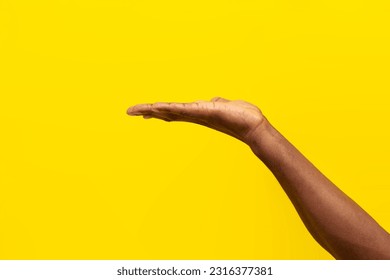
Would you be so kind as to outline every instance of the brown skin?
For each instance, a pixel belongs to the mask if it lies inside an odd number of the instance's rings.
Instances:
[[[218,97],[208,101],[201,101],[189,103],[166,103],[140,104],[129,108],[127,114],[135,116],[141,115],[145,118],[156,118],[168,121],[185,121],[203,125],[230,135],[246,143],[260,160],[268,167],[277,179],[288,196],[308,230],[318,243],[337,259],[390,259],[390,235],[367,213],[328,179],[287,140],[272,126],[257,107],[247,102],[239,100],[231,101]]]

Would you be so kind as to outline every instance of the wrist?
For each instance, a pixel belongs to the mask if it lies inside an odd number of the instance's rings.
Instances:
[[[248,136],[248,138],[247,142],[246,142],[253,152],[259,157],[262,155],[267,148],[267,146],[271,145],[277,141],[278,136],[278,132],[265,117],[264,117],[262,121],[254,128]]]

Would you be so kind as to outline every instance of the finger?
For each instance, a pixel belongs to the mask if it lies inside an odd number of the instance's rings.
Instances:
[[[193,103],[166,103],[144,104],[136,105],[128,109],[128,115],[143,115],[147,119],[151,118],[155,118],[163,120],[168,122],[175,121],[181,121],[194,123],[214,129],[240,139],[240,137],[234,133],[225,128],[215,124],[212,120],[209,120],[209,116],[206,109],[210,109],[208,105],[204,108],[195,102]],[[212,103],[210,102],[204,102],[207,103]]]
[[[206,104],[207,102],[202,103],[196,102],[190,103],[157,103],[153,104],[152,108],[152,112],[159,114],[163,114],[166,117],[171,118],[169,117],[178,118],[177,120],[187,121],[187,118],[191,118],[208,119],[208,112],[207,108],[202,104]]]
[[[134,116],[138,115],[142,115],[147,114],[152,112],[152,104],[139,104],[132,106],[127,109],[127,114],[130,115],[134,115]]]
[[[205,120],[201,118],[197,118],[188,116],[184,116],[180,113],[168,112],[153,112],[146,115],[142,115],[145,116],[143,117],[148,119],[150,118],[154,118],[164,120],[168,122],[175,121],[179,121],[195,123],[207,126],[207,124]]]
[[[131,107],[127,109],[127,114],[136,116],[139,115],[158,114],[163,113],[169,116],[169,113],[173,113],[178,114],[183,116],[192,116],[196,113],[199,113],[199,104],[202,102],[184,103],[178,103],[160,102],[150,104],[139,104]]]
[[[137,116],[143,116],[144,119],[156,118],[159,119],[166,121],[170,121],[172,120],[168,118],[153,111],[153,104],[139,104],[132,106],[127,109],[127,113],[128,115]]]
[[[163,120],[169,122],[175,121],[179,121],[193,123],[208,127],[214,129],[219,130],[215,127],[213,123],[208,121],[207,118],[192,117],[188,115],[184,117],[182,113],[176,113],[171,111],[169,112],[153,112],[143,116],[148,119],[150,118],[154,118]]]
[[[152,104],[141,104],[130,107],[127,112],[130,115],[151,115],[152,117],[169,119],[167,120],[171,121],[182,121],[193,122],[198,123],[203,125],[210,122],[210,120],[217,111],[215,104],[218,102],[212,102],[207,101],[207,102],[178,103],[159,102]]]
[[[173,121],[179,121],[194,122],[193,120],[189,118],[185,118],[180,114],[175,113],[171,112],[158,112],[155,110],[147,113],[146,112],[142,113],[133,113],[131,114],[139,115],[143,116],[144,119],[148,119],[153,118],[160,119],[168,122]]]
[[[144,120],[145,119],[149,119],[154,118],[163,120],[167,122],[173,121],[172,120],[163,116],[158,115],[154,114],[152,115],[143,115]]]
[[[213,102],[228,102],[231,101],[224,98],[220,97],[219,97],[215,97],[210,100]]]

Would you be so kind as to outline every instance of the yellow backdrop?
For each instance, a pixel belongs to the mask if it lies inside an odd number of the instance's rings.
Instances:
[[[309,235],[289,201],[272,175],[244,144],[220,133],[193,124],[173,123],[129,117],[125,113],[128,106],[142,102],[169,101],[189,101],[221,96],[232,99],[243,99],[257,104],[272,123],[331,179],[364,208],[386,229],[390,230],[389,142],[390,70],[390,10],[388,1],[234,1],[218,0],[174,1],[76,0],[46,1],[0,0],[0,259],[328,259],[332,258]]]

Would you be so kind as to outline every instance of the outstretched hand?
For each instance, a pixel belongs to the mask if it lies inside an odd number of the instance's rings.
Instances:
[[[316,241],[335,257],[339,259],[390,259],[390,235],[371,217],[351,199],[342,192],[311,163],[286,139],[275,129],[271,126],[258,108],[250,103],[239,100],[231,101],[217,97],[207,101],[201,101],[189,103],[165,103],[141,104],[130,107],[127,112],[130,115],[161,119],[167,121],[184,121],[200,124],[225,133],[234,137],[248,144],[252,150],[265,164],[275,176],[292,202],[305,225]]]
[[[140,104],[130,107],[127,111],[127,115],[138,116],[142,115],[146,119],[151,118],[155,118],[167,121],[182,121],[196,123],[220,131],[236,138],[250,145],[255,131],[261,128],[265,118],[259,109],[255,106],[247,102],[240,100],[231,101],[220,97],[216,97],[208,101],[200,101],[189,103],[168,103]]]

